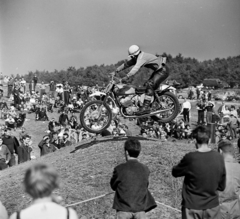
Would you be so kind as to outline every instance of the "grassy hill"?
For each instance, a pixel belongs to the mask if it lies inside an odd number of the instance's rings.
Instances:
[[[61,178],[61,188],[55,192],[62,196],[67,204],[69,204],[87,199],[111,192],[109,183],[113,169],[117,164],[124,162],[123,147],[125,139],[102,139],[97,142],[87,142],[77,147],[72,146],[58,151],[40,158],[36,161],[31,161],[0,172],[0,198],[10,214],[15,211],[19,210],[29,205],[31,199],[24,192],[22,186],[22,181],[26,168],[36,162],[43,162],[56,168]],[[140,156],[140,161],[147,165],[150,169],[151,173],[150,182],[150,190],[157,201],[170,205],[174,207],[180,208],[181,193],[180,193],[182,184],[181,179],[175,179],[171,177],[171,168],[185,153],[194,149],[194,144],[167,142],[163,142],[155,140],[141,139],[142,148],[142,152]],[[112,210],[113,194],[103,198],[75,206],[80,218],[84,215],[88,218],[111,218],[116,212]],[[180,214],[159,205],[159,206],[148,214],[150,218],[180,218]]]

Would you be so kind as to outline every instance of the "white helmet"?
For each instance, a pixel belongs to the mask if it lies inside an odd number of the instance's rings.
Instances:
[[[139,46],[135,45],[131,45],[133,46],[130,46],[128,50],[129,56],[134,56],[138,55],[141,51]]]

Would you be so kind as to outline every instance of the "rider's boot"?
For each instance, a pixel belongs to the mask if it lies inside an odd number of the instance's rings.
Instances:
[[[141,107],[140,108],[138,112],[136,112],[136,116],[137,115],[149,114],[151,112],[150,107],[152,96],[145,95],[144,102],[143,101],[143,106]]]

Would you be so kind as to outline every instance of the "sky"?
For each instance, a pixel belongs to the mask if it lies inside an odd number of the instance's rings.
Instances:
[[[66,69],[72,65],[77,68],[105,64],[115,64],[119,61],[127,58],[128,47],[134,44],[139,45],[144,52],[161,54],[165,52],[174,56],[180,53],[185,57],[195,58],[200,61],[217,58],[225,58],[240,55],[240,0],[0,0],[0,71],[5,75],[18,74],[23,75],[31,71],[50,71]]]

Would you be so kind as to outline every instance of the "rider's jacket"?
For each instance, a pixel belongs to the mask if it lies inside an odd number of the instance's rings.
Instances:
[[[157,71],[158,70],[162,67],[163,59],[162,57],[158,57],[152,54],[142,52],[138,55],[137,59],[131,59],[127,61],[123,64],[117,68],[117,70],[118,72],[130,67],[134,65],[134,66],[131,70],[127,75],[128,77],[132,76],[137,73],[140,68],[144,66],[144,67],[152,69],[153,71]]]

